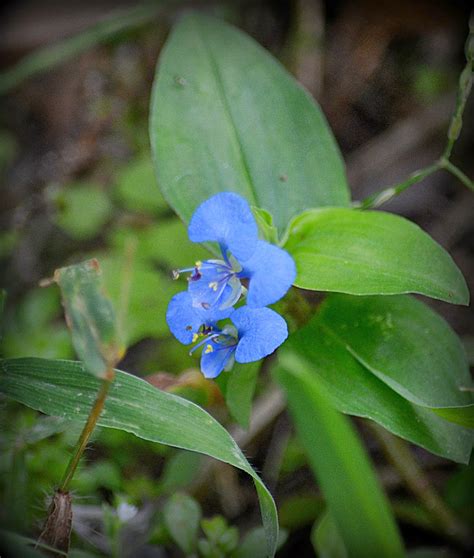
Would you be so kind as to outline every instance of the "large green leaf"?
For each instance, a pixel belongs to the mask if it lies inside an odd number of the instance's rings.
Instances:
[[[298,366],[290,368],[284,367],[277,369],[277,378],[286,391],[290,410],[295,422],[298,435],[302,442],[327,502],[329,512],[333,518],[345,544],[349,557],[400,557],[404,555],[401,540],[387,500],[379,485],[374,471],[360,441],[349,420],[332,406],[331,401],[321,381],[306,369]]]
[[[279,361],[287,368],[304,370],[317,381],[323,383],[335,406],[341,412],[374,420],[390,431],[438,455],[466,464],[470,456],[473,438],[472,433],[467,429],[442,419],[428,408],[417,406],[406,400],[373,374],[348,352],[343,342],[337,339],[331,331],[319,323],[319,319],[316,315],[308,325],[290,337],[279,353]]]
[[[193,403],[169,393],[158,390],[145,381],[124,372],[116,370],[115,381],[111,387],[103,412],[97,424],[106,427],[124,430],[144,439],[205,454],[230,464],[248,473],[253,479],[258,493],[268,546],[268,554],[273,556],[278,538],[278,525],[275,505],[270,494],[227,431],[205,411]],[[97,394],[100,381],[86,372],[80,362],[27,358],[0,360],[0,391],[5,395],[46,414],[82,421],[86,419]]]
[[[178,23],[162,52],[152,98],[150,132],[159,185],[166,199],[183,220],[188,221],[197,205],[219,191],[234,191],[244,196],[251,204],[267,210],[273,215],[275,225],[281,233],[291,218],[305,209],[321,206],[348,206],[349,198],[342,159],[325,119],[317,105],[276,60],[249,37],[222,21],[199,15],[189,15]]]
[[[362,364],[400,395],[413,403],[428,407],[446,407],[467,406],[473,403],[473,395],[464,389],[472,386],[466,355],[462,343],[446,322],[437,314],[421,302],[409,296],[374,297],[355,297],[343,295],[331,295],[322,305],[319,312],[321,324],[330,330]]]
[[[285,247],[295,259],[298,273],[295,284],[300,287],[313,290],[340,292],[356,295],[418,293],[452,303],[469,304],[469,294],[463,276],[447,252],[416,225],[401,217],[386,212],[353,210],[344,208],[326,208],[308,211],[293,220]]]

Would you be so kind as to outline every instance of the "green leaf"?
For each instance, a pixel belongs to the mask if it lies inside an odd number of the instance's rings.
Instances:
[[[316,315],[310,323],[291,337],[280,350],[278,357],[285,367],[303,369],[317,381],[323,383],[335,407],[341,412],[374,420],[388,430],[436,454],[458,462],[465,463],[469,461],[473,436],[469,430],[448,422],[435,414],[431,409],[414,405],[397,393],[363,366],[330,331],[319,323],[319,319]]]
[[[420,301],[408,296],[374,297],[354,297],[342,295],[331,295],[322,305],[319,312],[321,324],[330,330],[365,367],[404,398],[415,404],[428,407],[446,407],[465,406],[473,403],[472,394],[464,390],[472,384],[463,345],[455,333],[441,317]]]
[[[310,207],[348,205],[349,197],[343,164],[337,145],[319,108],[313,100],[273,57],[248,36],[222,21],[199,15],[188,15],[176,25],[162,52],[152,95],[150,134],[159,186],[168,202],[186,223],[199,203],[220,191],[234,191],[246,198],[251,205],[265,209],[273,215],[275,225],[281,234],[293,216]]]
[[[112,385],[102,414],[98,421],[99,426],[124,430],[144,439],[208,455],[239,468],[250,475],[254,481],[259,499],[266,536],[268,556],[273,556],[278,538],[278,525],[275,504],[270,494],[227,431],[205,411],[191,402],[155,388],[146,382],[129,374],[116,370],[115,381]],[[1,381],[0,392],[7,396],[46,414],[84,421],[87,417],[97,394],[100,380],[86,373],[81,363],[69,361],[53,361],[33,358],[0,360]]]
[[[124,350],[119,341],[114,310],[111,301],[103,294],[101,285],[99,264],[97,260],[93,259],[81,263],[56,270],[54,276],[54,280],[60,287],[66,316],[66,320],[71,330],[73,344],[77,354],[81,359],[89,372],[100,378],[108,378],[112,368],[120,359],[123,354]]]
[[[228,373],[228,377],[225,388],[225,398],[227,406],[233,418],[244,428],[248,428],[249,424],[252,407],[252,402],[255,391],[258,375],[260,369],[261,361],[245,364],[235,363],[233,369]]]
[[[293,220],[285,247],[295,259],[298,273],[295,285],[306,289],[339,292],[356,295],[417,293],[456,304],[469,304],[469,293],[463,276],[447,252],[416,225],[401,217],[380,211],[364,211],[341,208],[330,208],[307,211]]]
[[[85,183],[68,185],[64,190],[54,195],[54,201],[57,206],[58,210],[56,217],[57,224],[74,238],[81,240],[85,240],[93,238],[98,235],[111,216],[112,212],[112,205],[106,193],[98,185]]]
[[[347,558],[347,552],[342,539],[332,516],[326,512],[314,525],[311,534],[311,541],[318,558]]]
[[[131,162],[121,170],[116,180],[116,184],[115,193],[120,203],[128,209],[153,215],[161,212],[168,207],[157,187],[153,164],[150,155],[144,157]]]
[[[168,501],[165,506],[163,511],[165,524],[171,536],[175,542],[183,551],[188,557],[195,551],[197,543],[197,538],[201,516],[201,510],[199,504],[192,498],[186,494],[182,493],[175,493]]]
[[[314,473],[318,480],[326,500],[329,512],[334,519],[348,552],[349,557],[372,556],[402,557],[404,553],[401,540],[387,500],[379,485],[375,473],[362,445],[349,420],[332,406],[330,397],[317,377],[304,368],[297,366],[290,368],[279,367],[276,373],[277,379],[287,394],[290,411],[295,423],[298,435],[304,446]]]

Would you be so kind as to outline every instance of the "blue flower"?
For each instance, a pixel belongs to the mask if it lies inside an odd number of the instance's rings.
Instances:
[[[287,252],[278,247],[258,238],[258,228],[249,205],[242,197],[234,193],[224,192],[215,195],[201,204],[196,210],[190,222],[188,230],[189,238],[194,242],[218,242],[222,255],[222,259],[212,259],[196,263],[195,267],[174,272],[177,278],[180,272],[191,272],[188,288],[194,306],[206,309],[213,308],[225,309],[235,304],[244,291],[241,279],[248,279],[248,290],[247,303],[249,307],[258,308],[272,304],[284,296],[293,283],[296,276],[296,268],[293,260]]]
[[[234,361],[245,363],[256,361],[270,354],[285,341],[288,335],[286,322],[279,314],[267,308],[251,308],[244,306],[234,311],[230,309],[223,311],[202,310],[192,306],[190,296],[186,291],[173,297],[167,310],[167,321],[171,331],[180,342],[187,344],[200,340],[192,349],[191,353],[200,347],[204,346],[201,358],[201,370],[206,378],[215,378],[225,369],[230,369]],[[216,325],[217,321],[229,317],[233,325],[228,324],[221,329]],[[223,312],[224,316],[216,319]]]

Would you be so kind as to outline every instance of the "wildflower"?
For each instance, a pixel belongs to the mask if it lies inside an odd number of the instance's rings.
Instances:
[[[257,308],[272,304],[284,296],[294,281],[296,272],[293,260],[287,252],[278,247],[258,238],[258,228],[247,201],[235,193],[225,192],[217,194],[204,202],[197,208],[190,222],[188,230],[189,238],[194,242],[218,242],[223,259],[212,259],[196,263],[194,268],[183,269],[175,272],[176,279],[180,272],[191,272],[188,289],[194,306],[206,309],[215,308],[224,309],[236,304],[244,290],[241,279],[249,279],[247,303],[250,307]]]
[[[217,327],[216,310],[204,310],[192,306],[190,295],[186,292],[177,295],[171,300],[167,314],[167,321],[170,329],[177,339],[185,345],[200,340],[191,350],[190,353],[203,346],[201,358],[201,370],[206,378],[215,378],[225,369],[230,369],[235,361],[245,363],[256,361],[270,354],[286,340],[288,334],[286,322],[279,314],[267,308],[251,308],[245,306],[235,310],[217,311],[227,313],[233,325],[229,324],[221,328]]]

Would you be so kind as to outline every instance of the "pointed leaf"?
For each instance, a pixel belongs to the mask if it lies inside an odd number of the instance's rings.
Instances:
[[[357,295],[417,293],[456,304],[469,304],[469,294],[464,278],[448,253],[416,225],[401,217],[380,211],[364,211],[341,208],[331,208],[307,211],[293,220],[285,247],[295,259],[298,273],[295,285],[306,289],[339,292]]]

